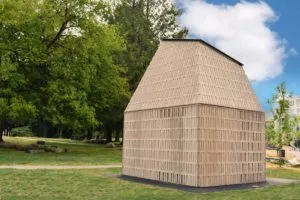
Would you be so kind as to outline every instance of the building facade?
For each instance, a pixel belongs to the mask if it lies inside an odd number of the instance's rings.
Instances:
[[[124,175],[196,187],[203,187],[249,183],[265,181],[265,135],[264,131],[265,125],[264,113],[261,108],[242,67],[242,64],[214,47],[201,40],[163,40],[160,45],[125,111],[124,122],[123,167],[122,173]]]
[[[300,116],[300,96],[295,96],[293,97],[292,97],[289,99],[290,103],[290,108],[289,112],[291,116]]]

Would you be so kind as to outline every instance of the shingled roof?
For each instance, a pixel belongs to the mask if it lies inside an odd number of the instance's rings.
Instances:
[[[170,39],[162,41],[158,49],[130,101],[125,112],[158,108],[195,104],[205,104],[242,109],[245,110],[260,111],[262,110],[244,71],[241,63],[213,46],[202,40],[173,40]]]

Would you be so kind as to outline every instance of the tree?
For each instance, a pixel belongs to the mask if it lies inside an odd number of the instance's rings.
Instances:
[[[36,113],[36,109],[26,93],[26,87],[28,86],[28,82],[26,78],[23,74],[19,72],[21,67],[17,64],[20,62],[17,51],[13,52],[7,52],[3,51],[4,47],[0,46],[0,143],[4,142],[2,136],[3,130],[10,128],[14,125],[22,125],[34,118]],[[5,37],[5,31],[6,27],[3,27],[3,25],[0,21],[0,35]],[[15,35],[9,35],[13,40]]]
[[[57,131],[61,137],[65,129],[74,132],[83,132],[102,126],[105,113],[102,112],[116,106],[119,101],[129,96],[127,81],[124,77],[124,70],[117,65],[114,56],[125,49],[123,40],[119,37],[117,27],[103,22],[103,13],[107,11],[106,4],[101,1],[79,0],[18,0],[14,1],[3,0],[1,6],[0,13],[0,58],[3,77],[15,77],[8,80],[1,77],[0,105],[7,110],[13,110],[12,106],[19,105],[18,109],[19,117],[7,115],[5,111],[0,111],[0,119],[13,120],[14,125],[16,120],[27,122],[33,115],[39,123],[51,124]],[[20,103],[11,104],[16,101]]]
[[[276,145],[279,149],[282,149],[283,144],[289,144],[292,138],[293,124],[294,124],[289,114],[290,103],[289,99],[292,95],[288,92],[286,88],[286,84],[283,82],[278,86],[276,88],[276,92],[273,96],[268,102],[272,106],[273,120],[268,123],[266,131],[268,140],[272,143]]]
[[[300,139],[300,128],[299,130],[300,126],[299,128],[300,122],[300,118],[299,116],[295,116],[293,120],[293,124],[295,128],[294,131],[293,139]]]
[[[158,47],[160,38],[166,37],[171,38],[181,38],[185,37],[187,33],[187,29],[181,29],[176,20],[177,17],[180,13],[173,4],[167,1],[157,0],[123,0],[119,1],[110,1],[111,9],[105,16],[108,23],[117,26],[120,34],[125,40],[125,46],[126,50],[115,54],[114,59],[123,68],[129,83],[130,92],[134,92],[134,91]],[[100,118],[104,119],[103,128],[106,133],[106,138],[109,143],[112,139],[112,133],[116,132],[116,141],[118,141],[123,125],[123,112],[130,96],[124,92],[120,94],[117,101],[112,101],[113,105],[112,104],[111,109],[100,112],[97,112]],[[107,113],[104,115],[101,113]]]
[[[33,119],[35,115],[35,108],[30,102],[26,102],[21,96],[17,95],[8,95],[11,97],[1,98],[0,99],[0,143],[4,142],[2,136],[3,138],[2,132],[6,129],[14,125],[22,125],[27,122],[31,119]],[[4,91],[0,91],[1,94]]]
[[[183,38],[187,36],[188,30],[185,28],[181,28],[178,22],[177,23],[177,19],[181,14],[181,10],[177,9],[175,4],[170,1],[162,0],[140,0],[140,1],[144,8],[144,12],[146,17],[151,23],[152,30],[154,30],[154,33],[157,38],[157,39],[166,38]]]
[[[181,13],[176,9],[175,5],[168,1],[162,0],[122,0],[120,4],[114,5],[113,12],[109,12],[112,14],[107,16],[109,23],[118,25],[121,35],[126,41],[126,48],[127,50],[118,55],[118,63],[127,69],[127,76],[129,83],[131,92],[134,91],[158,47],[160,38],[183,38],[187,35],[187,30],[180,27],[176,20],[176,19]]]

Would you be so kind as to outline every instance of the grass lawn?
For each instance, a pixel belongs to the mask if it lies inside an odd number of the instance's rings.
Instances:
[[[268,168],[266,171],[266,176],[269,177],[282,178],[287,179],[300,180],[300,168],[283,168],[278,167],[274,168]],[[300,200],[300,195],[299,197]],[[299,193],[300,194],[300,190]]]
[[[260,199],[268,200],[281,199],[300,199],[300,184],[294,184],[278,186],[270,186],[263,188],[251,189],[235,191],[229,191],[210,193],[194,193],[165,188],[158,187],[121,180],[107,175],[112,174],[120,173],[120,168],[113,169],[49,170],[30,170],[0,169],[0,200],[35,200],[39,199],[48,200],[58,199],[59,200],[97,200],[101,199],[118,200],[140,200],[149,199],[153,200],[172,199],[187,200],[204,199],[229,200],[236,199],[247,200],[251,199],[255,200]],[[0,164],[19,164],[42,165],[88,165],[117,164],[121,163],[121,149],[108,149],[98,145],[93,145],[71,140],[51,139],[43,139],[49,144],[58,146],[71,148],[73,152],[58,154],[49,153],[35,154],[29,154],[13,150],[0,149]],[[300,180],[300,169],[287,169],[278,167],[273,165],[267,165],[268,168],[266,172],[267,176],[274,177]],[[8,142],[23,144],[28,144],[36,142],[37,138],[4,138]]]
[[[53,153],[31,154],[11,149],[6,149],[0,148],[0,165],[12,165],[16,164],[29,165],[91,165],[114,164],[121,164],[121,156],[122,152],[120,148],[111,149],[109,148],[105,148],[104,145],[97,145],[84,143],[84,142],[65,139],[55,139],[37,138],[33,138],[3,137],[6,142],[23,145],[34,143],[38,140],[44,140],[48,144],[71,149],[71,152],[57,154]]]
[[[262,199],[266,200],[283,199],[300,199],[300,185],[295,184],[280,186],[270,186],[265,188],[209,193],[194,193],[181,191],[173,189],[163,188],[120,180],[116,178],[104,176],[106,174],[119,173],[121,169],[109,169],[105,170],[0,170],[0,200],[38,200],[36,199],[50,200],[56,199],[63,200],[97,200],[101,199],[118,200],[142,200],[149,199],[153,200],[172,199],[185,200],[204,199],[227,200],[238,199],[247,200],[251,199],[255,200]],[[283,169],[282,170],[272,169],[273,175],[279,177],[295,177],[295,179],[300,179],[298,171]]]

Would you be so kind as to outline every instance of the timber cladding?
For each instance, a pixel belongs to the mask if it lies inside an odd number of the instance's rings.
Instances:
[[[248,183],[265,181],[265,161],[264,113],[255,111],[248,111],[237,109],[206,105],[195,105],[130,112],[125,114],[125,136],[123,154],[123,174],[126,175],[167,182],[198,187],[202,187],[224,185]]]
[[[123,165],[123,174],[130,176],[196,187],[203,187],[260,182],[265,181],[265,118],[254,93],[239,63],[233,61],[198,42],[168,41],[162,43],[152,61],[125,111],[124,122]],[[213,70],[207,70],[208,66],[203,64],[199,52],[202,48],[204,57],[206,51],[211,57],[216,56],[221,66],[216,62],[209,64],[215,67],[220,66],[234,73],[219,73]],[[158,62],[163,55],[168,57],[162,61],[165,67],[160,66]],[[186,61],[184,55],[189,56],[190,61]],[[176,57],[170,55],[181,55]],[[199,69],[203,69],[200,74]],[[220,93],[220,88],[224,90]],[[165,78],[161,79],[162,74]]]

